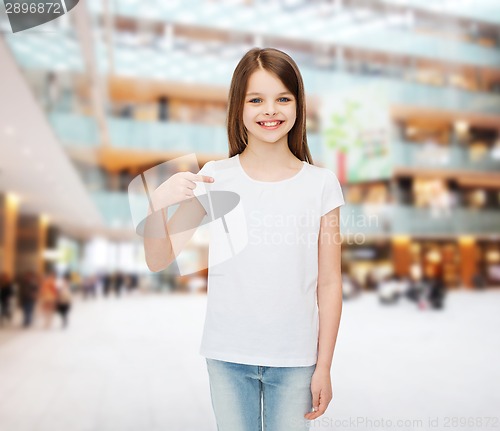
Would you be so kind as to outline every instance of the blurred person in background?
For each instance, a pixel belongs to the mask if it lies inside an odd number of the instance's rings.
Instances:
[[[11,299],[14,294],[14,286],[13,282],[8,273],[4,272],[0,274],[0,326],[3,326],[4,321],[11,322],[11,309],[10,307],[11,303]]]
[[[347,274],[342,274],[343,299],[347,299],[355,297],[361,294],[362,288],[359,282],[353,277]]]
[[[420,299],[425,293],[425,286],[424,282],[422,278],[422,271],[420,266],[417,262],[411,265],[410,276],[407,289],[405,295],[407,299],[413,302],[418,303]]]
[[[71,309],[72,296],[71,291],[71,274],[66,274],[57,282],[57,295],[56,310],[61,317],[62,321],[62,328],[65,329],[68,324],[68,316]]]
[[[428,300],[433,281],[433,278],[428,275],[429,274],[424,274],[420,282],[419,291],[419,295],[417,299],[418,307],[419,309],[424,310],[429,307],[429,302]]]
[[[131,275],[131,289],[133,290],[138,289],[139,285],[139,278],[138,274],[134,273],[132,274]]]
[[[39,279],[35,272],[29,269],[28,271],[24,272],[20,279],[18,286],[18,299],[23,315],[22,327],[26,328],[30,327],[32,324],[35,307],[38,296],[40,286]]]
[[[380,303],[385,304],[394,304],[398,302],[399,296],[399,281],[397,276],[388,274],[384,277],[382,281],[378,285],[377,290],[378,296]]]
[[[485,289],[487,285],[486,280],[483,274],[479,271],[473,275],[472,280],[475,289],[478,290],[483,290]]]
[[[375,268],[372,268],[367,272],[365,280],[365,284],[367,289],[376,291],[378,288],[379,281]]]
[[[112,280],[113,280],[112,284],[114,292],[116,297],[120,297],[124,286],[124,277],[122,272],[120,271],[116,271],[113,276]]]
[[[94,274],[93,276],[85,276],[82,285],[82,289],[83,299],[86,299],[91,296],[91,297],[95,298],[96,296],[97,282],[97,278]]]
[[[419,309],[423,310],[431,308],[434,309],[442,309],[444,306],[444,300],[446,293],[446,288],[442,269],[436,268],[430,268],[425,274],[422,279],[421,294],[418,303]]]
[[[130,294],[132,292],[133,288],[133,283],[132,274],[124,274],[123,283],[124,291],[126,294]]]
[[[109,273],[107,273],[103,275],[102,279],[103,293],[104,297],[107,297],[110,292],[111,287],[113,282],[112,277]]]
[[[442,271],[438,271],[433,278],[430,286],[428,298],[428,302],[430,306],[434,309],[440,309],[444,308],[444,300],[446,293],[446,288],[445,283],[443,277]]]
[[[82,279],[81,274],[77,271],[73,271],[68,273],[69,277],[68,282],[69,282],[71,291],[78,292],[80,292],[82,287]]]
[[[51,328],[52,320],[55,310],[57,297],[56,276],[55,272],[52,270],[47,273],[47,274],[42,283],[39,295],[39,300],[43,318],[44,322],[44,328]]]

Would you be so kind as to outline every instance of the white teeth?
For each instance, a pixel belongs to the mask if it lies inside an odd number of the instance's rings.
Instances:
[[[280,121],[276,121],[274,122],[260,122],[259,124],[263,125],[267,127],[272,127],[277,125],[281,123]]]

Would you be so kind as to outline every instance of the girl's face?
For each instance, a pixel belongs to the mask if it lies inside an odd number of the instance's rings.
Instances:
[[[259,69],[250,76],[244,101],[243,114],[243,121],[244,125],[247,130],[249,143],[253,142],[268,143],[287,143],[287,135],[294,125],[296,118],[296,101],[294,96],[284,85],[281,80],[272,74],[264,70]]]

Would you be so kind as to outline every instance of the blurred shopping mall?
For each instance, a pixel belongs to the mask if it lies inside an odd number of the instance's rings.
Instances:
[[[340,179],[346,203],[341,209],[343,291],[345,300],[332,369],[333,401],[311,429],[498,430],[499,385],[498,344],[500,276],[500,0],[83,0],[56,20],[14,32],[2,1],[0,17],[0,416],[1,431],[157,431],[216,431],[205,364],[198,351],[206,308],[208,239],[200,233],[167,269],[154,273],[147,269],[140,230],[129,201],[129,186],[141,173],[169,161],[178,169],[196,171],[209,161],[227,158],[226,110],[229,85],[237,61],[252,47],[276,47],[291,55],[301,69],[307,97],[307,137],[314,164],[332,170]],[[54,313],[56,276],[59,297],[73,297],[72,311]],[[44,280],[40,291],[53,295],[36,309],[38,280]]]
[[[303,75],[307,96],[307,133],[314,164],[334,170],[341,182],[347,205],[342,208],[343,272],[367,291],[389,276],[408,277],[442,274],[447,289],[500,286],[500,6],[498,1],[350,0],[182,0],[158,2],[88,0],[56,20],[13,34],[6,14],[2,14],[0,52],[2,68],[0,134],[0,270],[16,276],[29,268],[41,273],[50,268],[85,276],[115,272],[138,275],[141,281],[153,287],[203,291],[206,270],[187,277],[180,276],[176,262],[160,273],[151,273],[146,267],[141,237],[134,230],[127,192],[131,179],[153,166],[195,152],[200,168],[208,161],[228,157],[225,123],[227,93],[232,73],[240,57],[253,46],[271,46],[284,50],[295,59]],[[183,258],[204,261],[208,244],[200,238]]]

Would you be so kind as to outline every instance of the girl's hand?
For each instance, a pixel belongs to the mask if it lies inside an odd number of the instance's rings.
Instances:
[[[314,411],[305,414],[304,417],[309,420],[314,420],[323,414],[326,410],[332,398],[332,391],[330,371],[329,369],[321,368],[316,368],[311,380],[311,388],[313,408]]]
[[[191,198],[195,196],[193,191],[196,187],[195,181],[198,181],[210,183],[214,182],[214,178],[209,176],[200,175],[187,171],[179,172],[173,175],[160,185],[154,192],[152,198],[153,204],[155,211],[172,205]]]

